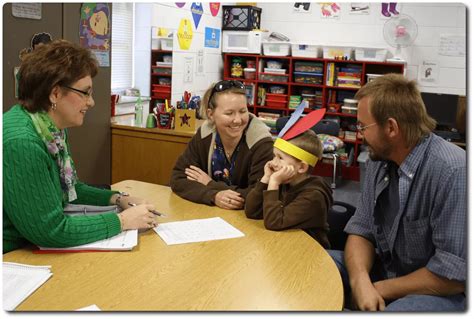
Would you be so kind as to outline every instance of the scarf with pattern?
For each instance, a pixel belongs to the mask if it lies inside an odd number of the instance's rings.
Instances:
[[[71,202],[78,198],[77,197],[75,186],[77,179],[77,175],[72,158],[70,157],[68,147],[65,139],[66,135],[65,130],[59,130],[50,118],[46,112],[29,113],[37,132],[45,144],[49,152],[55,159],[59,168],[60,176],[61,188],[63,192],[63,202]]]

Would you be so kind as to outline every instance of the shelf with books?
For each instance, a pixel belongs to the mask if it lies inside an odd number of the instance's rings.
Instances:
[[[150,94],[151,100],[149,106],[149,112],[153,112],[154,107],[160,104],[165,104],[165,100],[171,101],[172,68],[172,59],[173,55],[172,51],[166,50],[152,49],[151,51]]]
[[[225,80],[239,80],[248,85],[253,85],[252,94],[247,98],[254,103],[249,103],[249,110],[258,116],[261,112],[268,122],[274,122],[276,117],[291,115],[297,105],[304,99],[309,101],[311,107],[305,109],[303,113],[308,113],[315,109],[322,108],[327,109],[326,118],[340,122],[342,140],[345,144],[345,153],[353,155],[347,157],[348,167],[344,166],[342,172],[343,178],[359,180],[359,169],[357,159],[362,141],[356,128],[357,118],[357,113],[350,109],[348,114],[342,107],[345,99],[353,99],[359,88],[376,76],[391,73],[404,73],[404,64],[400,63],[360,61],[284,56],[267,56],[256,54],[223,53],[224,65],[223,75]],[[332,176],[332,165],[322,163],[317,169],[319,175]],[[232,72],[233,65],[236,70],[248,68],[256,68],[253,78],[246,78],[244,72]],[[269,81],[268,79],[280,79],[280,81]]]

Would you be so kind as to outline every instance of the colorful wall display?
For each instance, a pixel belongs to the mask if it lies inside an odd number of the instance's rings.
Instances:
[[[214,17],[217,16],[218,13],[220,8],[220,3],[211,2],[209,3],[211,15]]]
[[[205,27],[205,42],[204,46],[210,48],[220,48],[220,43],[221,31],[222,30],[213,28]]]
[[[191,7],[191,11],[195,26],[196,30],[198,29],[198,26],[202,16],[203,12],[203,8],[202,3],[198,2],[194,2]]]
[[[181,50],[189,50],[190,47],[192,42],[193,34],[191,22],[189,19],[183,18],[180,22],[177,35],[178,39],[179,46]]]
[[[84,3],[81,7],[81,15],[79,31],[80,42],[81,46],[88,48],[95,54],[100,66],[105,67],[110,67],[110,35],[111,37],[110,28],[111,30],[110,21],[110,10],[108,4],[104,3]]]

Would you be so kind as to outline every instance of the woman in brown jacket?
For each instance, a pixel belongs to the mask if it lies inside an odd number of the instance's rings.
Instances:
[[[189,143],[185,151],[178,159],[173,170],[170,183],[172,190],[180,196],[193,202],[219,206],[225,209],[243,209],[247,194],[262,176],[265,163],[273,158],[273,142],[267,126],[253,115],[248,112],[244,85],[238,81],[220,81],[207,90],[204,96],[201,110],[201,114],[206,120]]]

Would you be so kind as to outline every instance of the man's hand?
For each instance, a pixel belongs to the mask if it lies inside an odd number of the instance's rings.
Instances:
[[[370,280],[370,277],[357,279],[351,286],[352,292],[352,299],[351,301],[353,308],[358,309],[362,311],[383,311],[385,308],[385,301]]]

